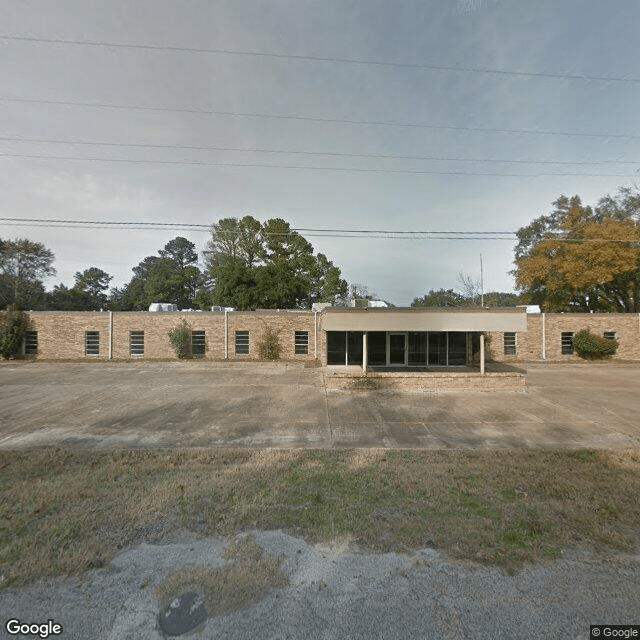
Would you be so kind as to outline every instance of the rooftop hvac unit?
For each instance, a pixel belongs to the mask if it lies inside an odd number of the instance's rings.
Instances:
[[[178,311],[176,304],[170,303],[151,303],[149,307],[149,312],[174,312]]]

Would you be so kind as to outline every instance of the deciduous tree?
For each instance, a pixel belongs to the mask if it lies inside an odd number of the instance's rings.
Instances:
[[[229,259],[238,261],[251,268],[260,262],[263,249],[261,234],[262,226],[260,222],[251,216],[245,216],[240,220],[233,218],[225,218],[220,220],[212,226],[211,231],[212,236],[208,244],[205,254],[205,263],[209,269],[220,266]]]
[[[314,301],[333,302],[338,298],[346,296],[347,284],[341,277],[340,270],[322,254],[314,255],[312,245],[302,236],[291,229],[289,223],[281,219],[270,219],[262,224],[249,215],[239,220],[232,218],[223,219],[212,226],[212,238],[205,253],[205,259],[212,284],[212,300],[215,305],[232,306],[240,309],[257,308],[309,308]]]
[[[515,270],[516,286],[523,292],[530,303],[541,305],[547,311],[584,311],[639,312],[640,308],[640,197],[629,190],[621,190],[618,197],[604,197],[595,209],[583,205],[578,195],[570,199],[562,195],[554,204],[555,208],[548,216],[542,216],[518,231],[518,244],[515,251]]]
[[[42,306],[44,299],[44,290],[43,279],[55,275],[56,271],[53,267],[54,254],[41,243],[33,242],[27,239],[5,240],[0,240],[0,309],[5,308],[12,305],[19,309],[36,309]]]

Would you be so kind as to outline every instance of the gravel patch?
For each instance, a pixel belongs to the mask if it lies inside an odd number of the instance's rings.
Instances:
[[[590,624],[640,624],[640,556],[570,554],[547,565],[527,568],[510,577],[493,568],[452,562],[432,548],[405,555],[390,553],[378,555],[359,553],[355,542],[345,539],[330,545],[312,545],[279,531],[252,531],[253,537],[264,553],[280,559],[280,570],[287,576],[288,584],[281,582],[249,608],[211,616],[191,634],[180,636],[207,639],[313,639],[344,638],[370,640],[374,638],[440,639],[565,638],[588,640]],[[5,631],[5,622],[13,618],[25,623],[45,623],[50,619],[63,627],[60,639],[153,640],[169,637],[162,630],[158,619],[163,608],[156,595],[157,588],[175,571],[192,564],[222,570],[228,562],[228,541],[184,538],[166,545],[139,545],[116,556],[109,565],[73,579],[47,581],[24,589],[12,589],[0,592],[1,638],[16,638]]]

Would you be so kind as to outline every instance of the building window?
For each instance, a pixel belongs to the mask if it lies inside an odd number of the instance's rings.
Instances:
[[[603,336],[605,338],[613,341],[616,340],[616,332],[615,332],[609,331],[611,332],[604,332]]]
[[[130,331],[130,355],[140,356],[144,355],[144,331]]]
[[[308,355],[309,333],[306,331],[295,331],[295,355]]]
[[[327,334],[327,365],[346,365],[346,352],[347,348],[346,337],[347,336],[346,332],[329,331]]]
[[[448,341],[446,332],[428,332],[428,355],[427,364],[433,366],[446,366],[448,363]]]
[[[561,332],[561,351],[562,355],[573,355],[574,351],[573,338],[573,332]]]
[[[206,346],[205,345],[205,331],[192,331],[191,336],[191,343],[192,355],[195,357],[201,357],[205,355]]]
[[[504,332],[504,355],[516,355],[516,332]]]
[[[447,343],[447,366],[464,366],[467,362],[467,355],[466,351],[467,343],[467,337],[465,332],[448,332]]]
[[[38,351],[38,336],[37,331],[26,331],[25,334],[24,351],[25,355],[37,355]]]
[[[408,364],[411,366],[426,366],[427,348],[427,332],[408,332]]]
[[[85,331],[85,355],[90,356],[99,356],[100,337],[100,333],[97,331]]]
[[[363,359],[363,332],[355,332],[349,331],[347,334],[347,365],[362,365]]]
[[[340,332],[332,331],[327,331],[327,365],[361,365],[363,361],[363,332],[359,331]]]
[[[367,356],[368,364],[372,366],[382,366],[386,365],[386,332],[368,332],[367,337]]]
[[[235,331],[235,351],[236,355],[249,355],[249,331]]]

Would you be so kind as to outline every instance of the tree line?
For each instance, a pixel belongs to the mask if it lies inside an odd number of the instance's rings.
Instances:
[[[105,309],[127,311],[146,310],[152,302],[168,302],[176,304],[179,309],[207,309],[213,306],[228,306],[240,309],[269,308],[310,308],[314,302],[341,303],[347,298],[348,286],[339,269],[322,253],[315,254],[311,244],[281,219],[271,219],[262,223],[249,215],[241,219],[225,218],[214,224],[204,257],[204,269],[200,268],[195,244],[183,237],[177,237],[168,242],[156,255],[146,257],[132,269],[134,275],[126,285],[109,289],[112,276],[100,268],[91,267],[75,274],[73,285],[57,284],[49,291],[45,291],[44,280],[56,275],[53,253],[42,244],[25,239],[0,240],[0,309],[12,307],[28,310],[94,310]]]
[[[525,304],[523,296],[515,293],[494,291],[490,292],[483,292],[479,281],[463,273],[459,273],[457,277],[459,290],[449,289],[430,290],[426,295],[414,298],[411,307],[468,307],[473,306],[496,307],[507,307]]]
[[[113,277],[96,266],[75,274],[73,285],[58,284],[46,292],[43,280],[55,276],[53,253],[43,245],[26,239],[0,240],[0,309],[12,308],[40,310],[145,310],[153,302],[172,302],[180,308],[207,309],[215,305],[240,309],[271,308],[309,309],[314,302],[346,304],[350,290],[339,269],[321,253],[315,254],[312,245],[280,218],[260,222],[251,216],[221,219],[212,226],[201,270],[195,245],[184,237],[175,237],[153,256],[148,256],[132,269],[132,279],[122,287],[108,288]],[[514,275],[517,293],[491,292],[481,295],[478,282],[460,273],[458,288],[432,290],[412,302],[411,307],[457,307],[483,304],[490,307],[537,303],[546,312],[640,312],[640,192],[628,188],[602,198],[595,207],[584,206],[579,196],[558,198],[551,213],[539,217],[517,232]]]

